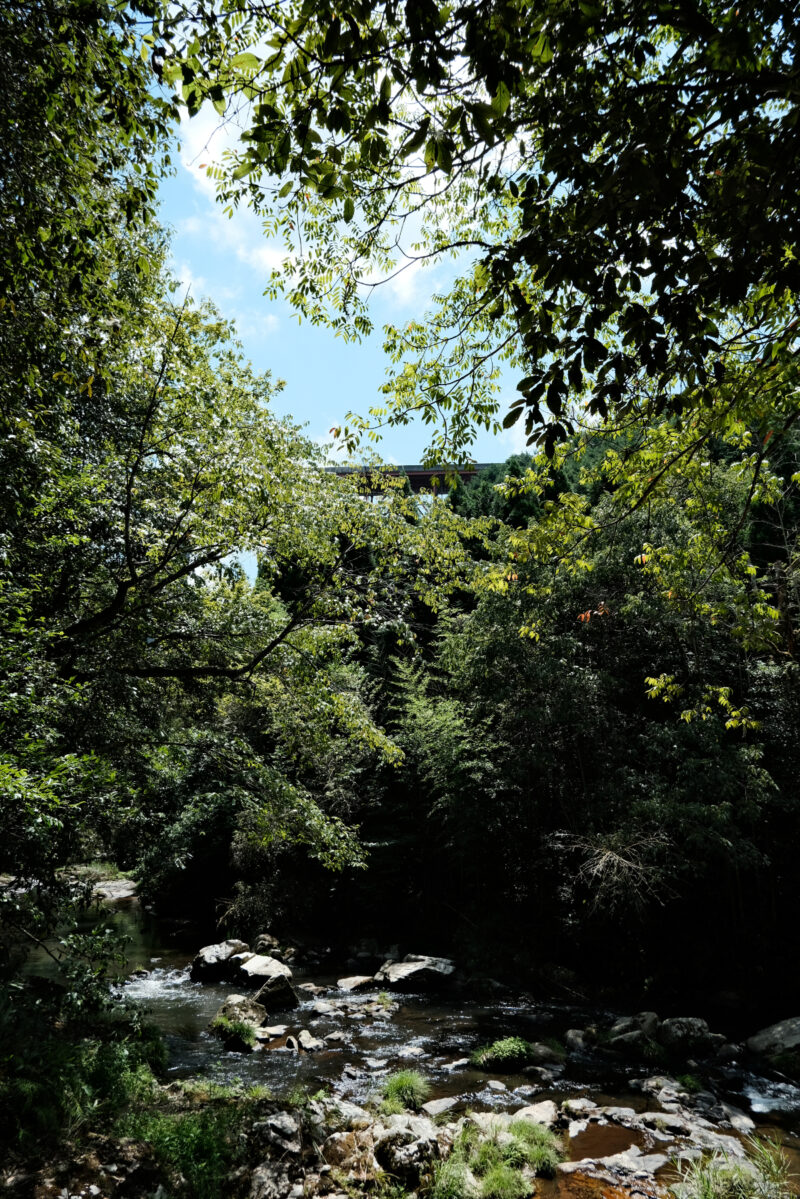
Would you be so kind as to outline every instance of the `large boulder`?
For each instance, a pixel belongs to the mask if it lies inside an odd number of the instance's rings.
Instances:
[[[430,1118],[405,1114],[391,1116],[384,1126],[375,1129],[374,1144],[375,1156],[382,1169],[414,1188],[419,1182],[421,1176],[429,1171],[434,1160],[439,1159],[440,1151],[436,1126]]]
[[[259,986],[259,990],[254,998],[270,1011],[280,1010],[298,1006],[299,999],[292,985],[292,971],[286,964],[266,955],[242,956],[239,962],[238,978],[242,983]]]
[[[408,954],[401,962],[389,960],[384,964],[374,977],[376,983],[393,990],[404,991],[426,990],[439,988],[453,981],[455,972],[455,964],[451,959],[421,955]]]
[[[674,1017],[663,1020],[659,1029],[659,1041],[669,1050],[679,1053],[708,1051],[723,1043],[725,1039],[721,1034],[712,1034],[705,1019],[695,1017]]]
[[[231,970],[230,961],[234,956],[248,951],[247,943],[237,940],[227,940],[222,942],[206,946],[200,949],[190,966],[190,976],[193,980],[205,982],[219,981],[230,976]]]
[[[800,1049],[800,1016],[786,1019],[761,1030],[747,1040],[747,1048],[752,1052],[771,1056]]]

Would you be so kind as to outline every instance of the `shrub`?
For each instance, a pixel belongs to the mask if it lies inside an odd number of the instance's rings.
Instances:
[[[381,1109],[388,1114],[396,1113],[405,1110],[419,1110],[428,1097],[430,1089],[428,1082],[421,1074],[412,1070],[404,1070],[391,1075],[385,1080],[382,1090],[384,1101]]]
[[[163,1061],[163,1045],[147,1034],[105,1041],[94,1038],[75,1040],[45,1036],[35,1042],[22,1039],[16,1069],[0,1081],[0,1141],[34,1148],[44,1141],[76,1133],[91,1120],[96,1129],[128,1106],[148,1101],[156,1088],[151,1067],[159,1068]]]
[[[144,1141],[150,1145],[157,1160],[166,1167],[185,1178],[194,1199],[218,1199],[223,1192],[224,1181],[237,1155],[237,1136],[242,1120],[241,1112],[233,1105],[226,1105],[183,1114],[155,1113],[129,1117],[118,1125],[119,1133]]]

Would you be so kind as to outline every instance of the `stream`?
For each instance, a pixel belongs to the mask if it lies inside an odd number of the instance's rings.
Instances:
[[[590,1052],[569,1055],[565,1064],[548,1067],[549,1076],[511,1075],[494,1076],[471,1068],[465,1060],[476,1047],[513,1034],[534,1042],[563,1037],[565,1030],[613,1020],[613,1013],[583,1007],[542,1003],[506,996],[491,999],[404,994],[391,996],[391,1004],[376,983],[375,989],[350,994],[337,989],[335,975],[293,966],[295,986],[313,982],[319,990],[313,995],[300,989],[301,1006],[270,1018],[295,1036],[304,1028],[322,1040],[332,1033],[340,1035],[318,1052],[300,1053],[286,1046],[286,1036],[277,1036],[266,1050],[247,1054],[227,1052],[207,1028],[234,986],[191,981],[188,966],[201,944],[197,929],[163,922],[141,909],[138,900],[128,896],[110,905],[113,923],[129,937],[127,976],[119,982],[120,995],[140,1003],[166,1040],[170,1079],[202,1076],[213,1082],[268,1086],[277,1099],[302,1091],[310,1095],[322,1090],[360,1105],[377,1097],[383,1078],[398,1069],[416,1067],[431,1084],[431,1098],[458,1097],[458,1110],[507,1111],[540,1100],[589,1097],[594,1104],[632,1108],[638,1113],[655,1107],[654,1099],[631,1086],[629,1082],[660,1070]],[[718,1095],[752,1117],[759,1132],[781,1140],[794,1168],[800,1175],[800,1087],[778,1077],[760,1077],[734,1062],[716,1067],[702,1079]],[[568,1141],[569,1160],[620,1153],[636,1141],[630,1130],[609,1123],[576,1132]],[[551,1194],[579,1195],[565,1178]],[[354,971],[340,968],[338,976]]]

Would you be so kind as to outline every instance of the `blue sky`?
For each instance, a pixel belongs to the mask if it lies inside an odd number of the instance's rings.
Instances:
[[[377,291],[372,314],[377,331],[368,342],[346,344],[326,329],[299,322],[286,301],[268,301],[263,294],[267,278],[279,252],[266,241],[258,218],[243,208],[229,220],[215,199],[213,183],[207,178],[204,165],[220,157],[224,138],[216,132],[217,114],[203,112],[182,126],[182,144],[176,175],[162,184],[162,221],[173,230],[173,267],[177,278],[191,287],[194,297],[208,296],[225,316],[235,321],[247,355],[258,370],[268,370],[286,382],[286,388],[276,399],[275,412],[292,416],[314,440],[328,441],[330,428],[343,422],[348,410],[366,414],[372,404],[380,401],[379,390],[385,379],[387,362],[382,349],[381,324],[421,318],[436,280],[433,271],[409,270]],[[421,425],[389,430],[377,450],[387,462],[418,463],[426,443],[426,431]],[[524,448],[520,425],[500,437],[481,436],[472,450],[477,461],[498,461]]]

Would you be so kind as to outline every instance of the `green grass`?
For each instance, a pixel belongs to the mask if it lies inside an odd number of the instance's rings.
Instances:
[[[186,1180],[193,1199],[217,1199],[224,1193],[224,1181],[238,1155],[238,1134],[242,1119],[241,1112],[232,1104],[186,1113],[152,1113],[129,1117],[118,1124],[118,1133],[148,1143],[160,1164]]]
[[[383,1102],[380,1109],[386,1114],[397,1114],[405,1110],[418,1111],[427,1099],[430,1091],[429,1082],[419,1073],[412,1070],[404,1070],[389,1076],[382,1085]]]
[[[20,1069],[0,1080],[0,1142],[17,1144],[25,1149],[64,1136],[72,1136],[89,1125],[97,1130],[131,1104],[142,1105],[150,1101],[156,1089],[153,1071],[163,1065],[163,1044],[146,1035],[105,1042],[88,1038],[78,1042],[43,1038],[37,1045],[25,1044],[25,1054],[20,1054]]]
[[[467,1167],[464,1161],[458,1159],[451,1155],[447,1160],[436,1164],[433,1184],[429,1193],[429,1199],[463,1199],[468,1190],[468,1182]]]
[[[551,1129],[527,1120],[514,1120],[508,1128],[524,1155],[524,1163],[532,1167],[537,1174],[546,1177],[552,1177],[555,1173],[556,1167],[563,1156],[559,1139]]]
[[[485,1199],[522,1199],[532,1193],[532,1189],[529,1183],[519,1171],[505,1164],[500,1164],[493,1167],[486,1173],[481,1182],[481,1196]]]
[[[227,1044],[238,1042],[251,1049],[255,1045],[256,1037],[254,1028],[245,1021],[231,1020],[224,1016],[217,1016],[208,1027]]]
[[[467,1124],[456,1139],[450,1158],[435,1167],[430,1199],[464,1199],[473,1190],[469,1185],[469,1174],[479,1181],[481,1199],[520,1199],[531,1192],[530,1180],[521,1172],[526,1166],[539,1176],[552,1177],[562,1156],[559,1139],[550,1129],[526,1120],[511,1121],[507,1131],[485,1135],[473,1124]]]
[[[683,1090],[689,1093],[696,1093],[702,1090],[703,1086],[701,1081],[697,1076],[690,1073],[685,1073],[676,1075],[676,1079],[680,1084]]]
[[[779,1145],[772,1141],[753,1139],[748,1143],[748,1164],[737,1161],[721,1153],[687,1164],[680,1169],[680,1180],[670,1188],[676,1199],[792,1199],[796,1192],[790,1185],[790,1172],[788,1160]]]
[[[470,1061],[473,1066],[486,1071],[511,1072],[516,1069],[520,1069],[530,1062],[533,1052],[533,1046],[525,1040],[519,1037],[512,1036],[498,1040],[475,1051],[470,1057]]]

